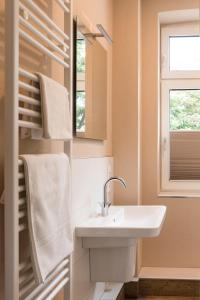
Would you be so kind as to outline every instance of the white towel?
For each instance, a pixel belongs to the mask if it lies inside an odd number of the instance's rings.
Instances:
[[[43,135],[43,138],[47,139],[64,140],[68,140],[72,138],[72,122],[70,112],[68,92],[67,89],[56,81],[40,73],[36,73],[39,78],[40,88],[40,92],[42,108]],[[32,135],[36,134],[35,129]]]
[[[70,207],[70,166],[68,157],[64,154],[44,154],[42,155],[23,155],[20,157],[24,160],[25,178],[26,192],[28,208],[28,222],[33,262],[34,262],[34,271],[39,283],[44,282],[46,278],[55,268],[59,263],[71,253],[73,249],[71,223],[70,218],[71,214]]]

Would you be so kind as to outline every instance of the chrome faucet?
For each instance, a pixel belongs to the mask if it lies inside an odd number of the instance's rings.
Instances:
[[[105,182],[104,187],[104,199],[102,207],[102,216],[106,216],[108,215],[108,211],[111,204],[111,203],[107,198],[107,188],[108,184],[112,181],[119,181],[124,187],[125,189],[126,187],[126,183],[124,179],[119,177],[111,177]]]

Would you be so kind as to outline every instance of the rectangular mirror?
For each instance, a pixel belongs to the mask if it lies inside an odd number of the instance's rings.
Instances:
[[[107,52],[97,39],[87,36],[89,32],[88,28],[77,18],[74,22],[74,119],[73,123],[74,133],[75,137],[83,138],[101,140],[105,140],[107,137]]]

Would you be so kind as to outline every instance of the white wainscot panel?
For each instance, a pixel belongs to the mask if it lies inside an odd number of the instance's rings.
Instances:
[[[82,222],[90,216],[94,215],[101,209],[98,203],[103,201],[103,187],[106,180],[112,175],[113,165],[113,158],[109,157],[102,158],[94,158],[72,159],[72,208],[73,224],[74,226]],[[105,284],[103,283],[94,283],[90,282],[89,261],[89,253],[88,249],[82,249],[82,239],[74,237],[74,250],[72,258],[73,260],[73,278],[72,280],[73,284],[72,288],[73,294],[73,300],[100,300],[104,292]]]

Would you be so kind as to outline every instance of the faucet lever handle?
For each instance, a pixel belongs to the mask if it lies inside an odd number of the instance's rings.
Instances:
[[[110,202],[112,201],[108,201],[107,204],[108,207],[110,207],[112,203]]]

